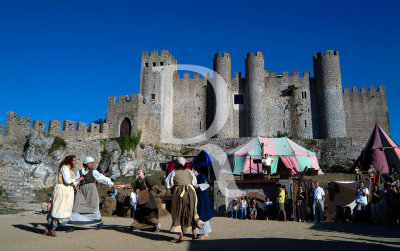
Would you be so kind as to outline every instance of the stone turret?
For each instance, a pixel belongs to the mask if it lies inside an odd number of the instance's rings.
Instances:
[[[215,113],[214,122],[218,127],[221,126],[222,128],[214,137],[221,138],[226,138],[231,137],[232,130],[231,126],[232,112],[232,106],[231,83],[231,58],[229,53],[216,53],[213,58],[213,70],[220,76],[214,76],[214,87],[215,97],[218,97],[218,104],[224,108],[219,110],[215,105],[213,111]],[[226,95],[222,95],[225,87],[227,91]],[[217,100],[213,100],[214,106]],[[227,120],[223,119],[228,116]]]
[[[265,83],[266,73],[264,67],[264,55],[260,52],[256,52],[256,56],[251,52],[246,55],[245,61],[246,83],[246,105],[247,121],[247,132],[248,136],[257,136],[255,135],[263,136],[267,135],[266,128],[266,121],[261,118],[266,118],[265,99]]]
[[[313,57],[314,72],[316,83],[317,91],[319,123],[319,138],[327,138],[346,137],[346,126],[344,108],[343,102],[342,85],[340,67],[339,54],[337,51],[327,50],[325,56],[321,51]]]
[[[142,59],[140,85],[140,93],[143,97],[141,109],[137,114],[146,114],[145,118],[138,122],[137,130],[138,129],[142,130],[142,138],[150,141],[148,142],[162,142],[165,134],[172,135],[173,117],[173,90],[174,74],[177,69],[177,60],[166,50],[162,50],[160,55],[158,51],[151,51],[151,55],[147,52],[142,52]]]

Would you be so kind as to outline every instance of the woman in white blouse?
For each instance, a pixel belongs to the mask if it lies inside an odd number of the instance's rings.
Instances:
[[[45,233],[50,236],[56,236],[55,232],[56,228],[60,225],[65,225],[69,221],[69,217],[71,216],[74,199],[74,192],[73,185],[84,179],[83,177],[79,178],[75,178],[74,174],[72,170],[76,164],[76,157],[73,155],[68,155],[59,165],[59,170],[58,177],[52,198],[53,198],[53,203],[50,212],[47,217],[47,221],[48,221]]]
[[[106,177],[93,168],[94,164],[94,158],[90,157],[85,157],[83,164],[83,169],[82,169],[75,173],[75,177],[81,177],[84,179],[79,183],[79,187],[75,195],[73,206],[72,213],[70,220],[67,225],[71,227],[66,232],[70,232],[74,231],[74,226],[96,226],[99,231],[103,226],[101,215],[99,209],[99,197],[96,185],[96,182],[106,185],[110,186],[114,186],[114,184],[110,178]]]

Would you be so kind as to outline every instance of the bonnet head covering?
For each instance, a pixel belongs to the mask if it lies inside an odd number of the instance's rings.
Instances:
[[[181,157],[177,157],[175,160],[175,162],[183,166],[185,166],[186,161],[185,158]]]
[[[85,158],[83,164],[85,164],[85,165],[91,162],[94,162],[94,158],[89,156]]]

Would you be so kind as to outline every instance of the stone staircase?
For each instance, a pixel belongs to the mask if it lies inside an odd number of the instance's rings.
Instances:
[[[4,179],[1,186],[4,191],[6,196],[10,201],[19,202],[27,202],[34,201],[36,198],[32,188],[27,184],[25,174],[20,170],[16,170],[9,167],[7,169]],[[4,171],[4,167],[0,167],[0,179]]]

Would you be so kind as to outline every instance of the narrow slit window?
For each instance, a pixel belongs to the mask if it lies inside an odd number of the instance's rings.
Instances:
[[[308,92],[304,91],[304,98],[307,99],[307,93]]]
[[[305,127],[307,127],[307,120],[305,120]]]
[[[283,121],[283,128],[287,128],[285,126],[285,121]]]
[[[234,104],[244,104],[244,95],[239,94],[235,94],[237,95],[234,95]]]

